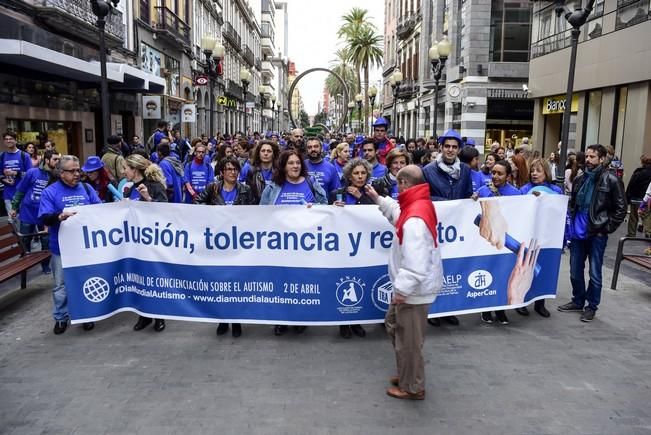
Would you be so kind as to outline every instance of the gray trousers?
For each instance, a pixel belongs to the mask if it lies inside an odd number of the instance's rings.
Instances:
[[[425,390],[425,370],[422,349],[424,342],[424,336],[430,304],[413,305],[409,304],[391,304],[385,318],[386,330],[390,337],[395,352],[399,381],[399,389],[414,394]]]

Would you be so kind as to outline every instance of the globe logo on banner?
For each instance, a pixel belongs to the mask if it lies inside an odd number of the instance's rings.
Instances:
[[[90,302],[97,303],[104,301],[108,296],[110,292],[110,288],[107,281],[100,277],[91,277],[84,282],[83,287],[83,294]]]
[[[479,290],[485,289],[491,285],[493,281],[493,278],[491,273],[485,270],[477,270],[473,272],[468,276],[468,285],[474,289]]]
[[[378,279],[374,284],[371,292],[373,304],[380,310],[386,312],[391,302],[393,294],[393,287],[388,274],[385,274]]]

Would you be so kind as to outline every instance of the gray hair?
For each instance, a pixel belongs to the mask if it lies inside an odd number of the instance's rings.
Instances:
[[[357,166],[363,166],[367,173],[367,182],[372,174],[373,169],[371,165],[367,160],[359,158],[355,158],[347,162],[343,169],[343,175],[346,182],[350,179],[352,173]]]
[[[64,168],[64,166],[66,163],[71,161],[79,164],[79,158],[73,155],[62,155],[59,160],[54,171],[54,175],[58,178],[60,177],[61,172]]]

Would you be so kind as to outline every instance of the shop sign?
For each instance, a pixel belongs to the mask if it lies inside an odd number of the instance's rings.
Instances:
[[[208,84],[209,82],[209,78],[205,75],[197,75],[195,79],[195,85],[200,86],[204,86]]]
[[[161,119],[161,96],[144,96],[142,101],[143,105],[143,119]]]
[[[195,123],[196,121],[196,104],[187,104],[182,107],[182,122],[187,123]]]
[[[229,98],[225,96],[220,96],[217,100],[218,105],[222,105],[230,107],[235,107],[237,106],[237,102],[235,99]]]
[[[547,97],[543,99],[543,103],[542,112],[544,115],[553,114],[562,114],[565,110],[566,104],[566,100],[565,96],[561,95],[562,96]],[[578,108],[579,98],[578,94],[572,96],[571,112],[578,112]]]

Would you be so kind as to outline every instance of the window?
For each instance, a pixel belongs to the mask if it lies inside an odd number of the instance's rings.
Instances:
[[[494,0],[492,3],[491,16],[490,59],[495,62],[527,62],[529,59],[529,51],[531,11],[531,6],[529,2],[516,2],[501,0]]]
[[[588,97],[584,132],[584,140],[583,142],[585,146],[593,144],[599,143],[599,134],[601,110],[602,95],[602,91],[593,91],[588,93]]]
[[[166,55],[165,60],[166,76],[168,95],[173,96],[180,96],[180,63],[175,59]]]
[[[628,88],[626,87],[622,87],[618,89],[616,100],[616,107],[615,118],[613,123],[616,127],[615,131],[615,137],[613,141],[615,148],[616,155],[621,155],[622,151],[624,135],[626,112]]]
[[[649,19],[649,0],[618,0],[615,28],[617,30],[641,23]]]

